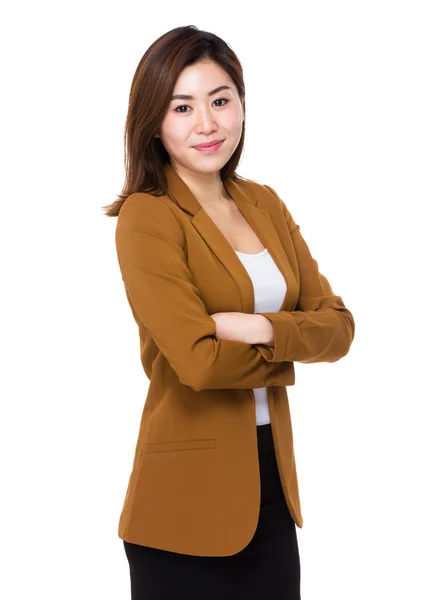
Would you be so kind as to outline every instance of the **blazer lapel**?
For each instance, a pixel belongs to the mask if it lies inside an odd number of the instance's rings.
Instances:
[[[168,194],[174,202],[187,212],[192,215],[192,224],[236,282],[241,297],[242,313],[254,313],[254,291],[252,281],[245,268],[236,254],[233,247],[204,209],[185,183],[174,170],[169,163],[165,163],[165,170],[168,186]],[[228,179],[223,185],[263,244],[268,250],[272,258],[285,279],[287,288],[283,302],[279,310],[291,310],[295,307],[298,297],[297,283],[281,241],[268,211],[257,207],[258,199],[255,195],[251,194],[238,182]]]

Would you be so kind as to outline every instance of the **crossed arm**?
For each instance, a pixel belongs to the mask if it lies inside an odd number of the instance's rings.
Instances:
[[[229,339],[251,344],[263,344],[272,348],[274,344],[274,328],[272,322],[267,318],[261,314],[249,314],[237,312],[223,312],[210,315],[216,323],[216,335],[223,339]]]
[[[137,323],[147,330],[182,382],[196,390],[292,385],[290,363],[333,362],[346,355],[353,340],[355,328],[352,315],[342,301],[341,297],[334,294],[328,281],[318,270],[317,264],[286,207],[269,187],[279,203],[291,233],[299,267],[300,289],[297,310],[248,314],[236,312],[208,314],[186,261],[184,232],[171,209],[161,200],[140,192],[131,195],[121,208],[116,229],[116,245],[119,263],[127,295]]]

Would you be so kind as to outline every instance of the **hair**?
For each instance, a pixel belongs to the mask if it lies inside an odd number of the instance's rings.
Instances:
[[[245,90],[242,67],[238,58],[229,45],[215,34],[201,30],[193,25],[176,27],[164,34],[152,43],[139,62],[131,84],[124,136],[124,146],[125,182],[121,192],[113,203],[103,207],[106,216],[118,216],[122,205],[130,194],[137,192],[148,192],[155,196],[168,194],[164,165],[171,159],[161,140],[154,135],[159,132],[163,118],[169,106],[175,84],[182,70],[187,66],[202,61],[214,61],[226,71],[236,85],[239,96],[245,104]],[[235,172],[240,160],[245,140],[245,120],[244,118],[241,139],[233,154],[220,171],[222,182],[230,178],[235,180],[244,179]]]

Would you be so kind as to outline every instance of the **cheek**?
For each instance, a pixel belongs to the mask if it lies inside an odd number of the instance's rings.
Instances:
[[[162,124],[161,133],[166,147],[172,147],[178,144],[182,144],[186,139],[188,126],[182,121],[173,118],[168,115],[164,120]]]
[[[241,111],[237,110],[235,111],[231,111],[226,115],[225,113],[225,120],[223,121],[223,125],[229,132],[234,133],[239,133],[242,128],[242,115]]]

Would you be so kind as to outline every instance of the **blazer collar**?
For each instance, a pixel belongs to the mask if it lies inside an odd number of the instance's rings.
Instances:
[[[236,282],[240,293],[242,312],[254,314],[254,290],[251,278],[230,243],[204,209],[185,183],[174,170],[168,162],[165,167],[169,196],[185,211],[192,215],[192,224]],[[269,212],[257,206],[259,198],[238,182],[229,179],[224,182],[225,188],[263,244],[268,250],[277,267],[285,278],[287,289],[280,310],[292,310],[296,305],[298,297],[298,284],[292,270],[284,248],[273,223]]]

